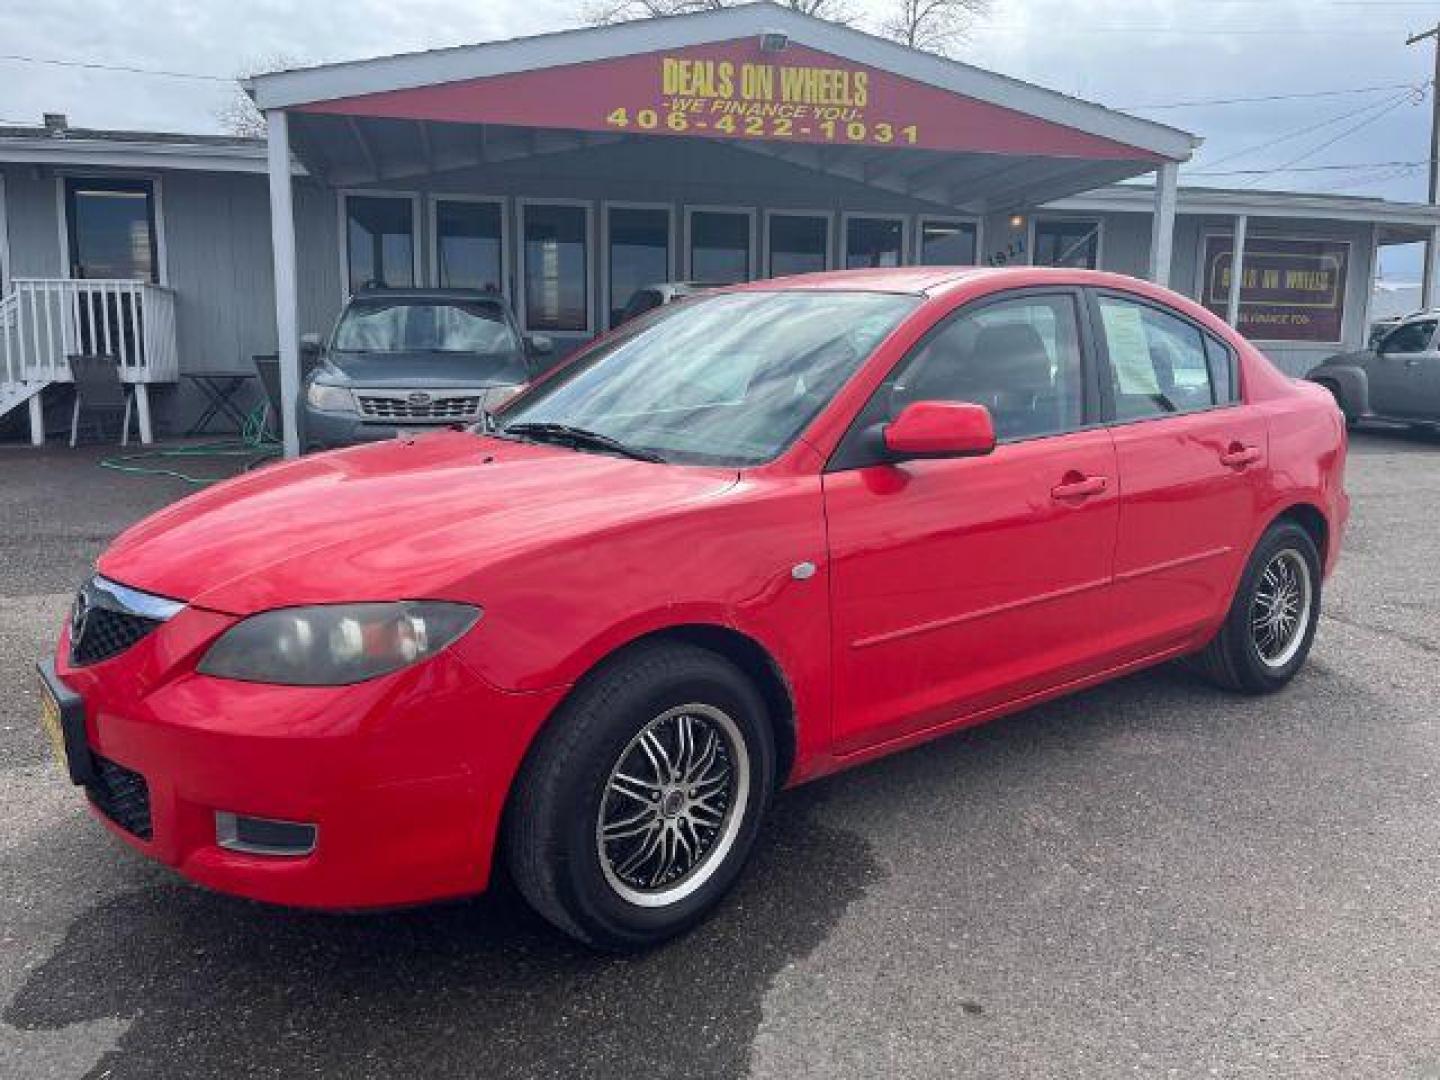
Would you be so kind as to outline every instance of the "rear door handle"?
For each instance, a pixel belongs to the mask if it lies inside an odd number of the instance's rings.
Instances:
[[[1086,498],[1103,492],[1108,487],[1108,479],[1103,476],[1082,476],[1078,474],[1067,474],[1065,480],[1051,490],[1052,498],[1060,501]]]
[[[1262,453],[1258,447],[1248,446],[1238,443],[1232,443],[1228,449],[1220,455],[1220,462],[1227,467],[1236,468],[1242,468],[1259,461]]]

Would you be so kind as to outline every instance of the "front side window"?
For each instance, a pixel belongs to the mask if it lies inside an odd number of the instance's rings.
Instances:
[[[710,285],[731,284],[748,280],[751,276],[751,217],[746,213],[695,210],[691,212],[689,222],[689,263],[691,280]]]
[[[845,268],[870,268],[897,267],[903,264],[904,226],[900,219],[869,217],[851,217],[845,222]]]
[[[531,204],[523,209],[525,320],[530,331],[583,332],[588,328],[588,212],[582,205]]]
[[[663,308],[637,320],[637,329],[602,342],[501,414],[497,433],[502,437],[565,440],[564,430],[579,431],[667,461],[740,467],[768,461],[784,450],[845,384],[875,348],[920,301],[916,296],[857,292],[746,292],[703,297]]]
[[[1228,386],[1224,397],[1217,397],[1202,332],[1192,324],[1149,305],[1109,296],[1100,296],[1099,303],[1117,419],[1127,420],[1207,409],[1229,399]]]
[[[414,204],[409,197],[352,196],[345,196],[348,291],[353,294],[363,289],[412,287],[415,283]]]
[[[1387,354],[1399,354],[1420,353],[1428,350],[1435,334],[1437,324],[1436,320],[1424,320],[1401,325],[1384,338],[1380,347],[1380,351]]]
[[[1097,269],[1098,255],[1100,224],[1095,221],[1051,221],[1037,221],[1035,228],[1035,246],[1032,265],[1081,269]]]
[[[373,297],[351,301],[337,327],[332,346],[338,352],[389,353],[464,353],[511,358],[523,367],[522,349],[511,324],[499,304],[476,301],[423,302]]]
[[[503,244],[502,205],[498,202],[442,200],[435,205],[436,255],[438,266],[438,283],[443,287],[503,292]]]
[[[888,411],[891,419],[906,405],[918,401],[943,401],[982,404],[990,411],[998,440],[1054,435],[1080,427],[1084,416],[1083,380],[1075,301],[1070,295],[1035,295],[1000,301],[952,317],[908,358],[890,381]]]

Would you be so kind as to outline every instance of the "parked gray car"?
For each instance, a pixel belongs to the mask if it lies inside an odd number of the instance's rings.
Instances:
[[[1440,312],[1424,311],[1406,317],[1377,340],[1372,347],[1360,351],[1333,356],[1309,372],[1305,378],[1327,388],[1335,396],[1349,424],[1368,419],[1396,421],[1428,428],[1440,427],[1440,344],[1437,340]]]
[[[382,439],[438,426],[473,423],[527,386],[534,373],[534,358],[553,349],[548,337],[523,337],[505,300],[497,294],[465,290],[390,290],[363,290],[349,299],[326,343],[307,335],[306,346],[320,349],[321,360],[305,383],[300,419],[301,444],[308,450]]]

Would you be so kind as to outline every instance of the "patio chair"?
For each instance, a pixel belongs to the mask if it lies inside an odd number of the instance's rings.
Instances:
[[[68,358],[73,377],[74,393],[71,422],[70,447],[76,447],[82,417],[88,415],[92,418],[99,438],[106,438],[104,418],[117,415],[121,417],[120,443],[127,446],[133,401],[133,391],[121,381],[118,365],[114,357],[102,355],[75,355]]]

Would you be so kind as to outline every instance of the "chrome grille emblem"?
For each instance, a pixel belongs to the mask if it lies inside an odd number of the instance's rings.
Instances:
[[[406,399],[407,403],[413,406],[418,406],[429,405],[433,400],[431,394],[421,391],[416,391],[408,394]]]

